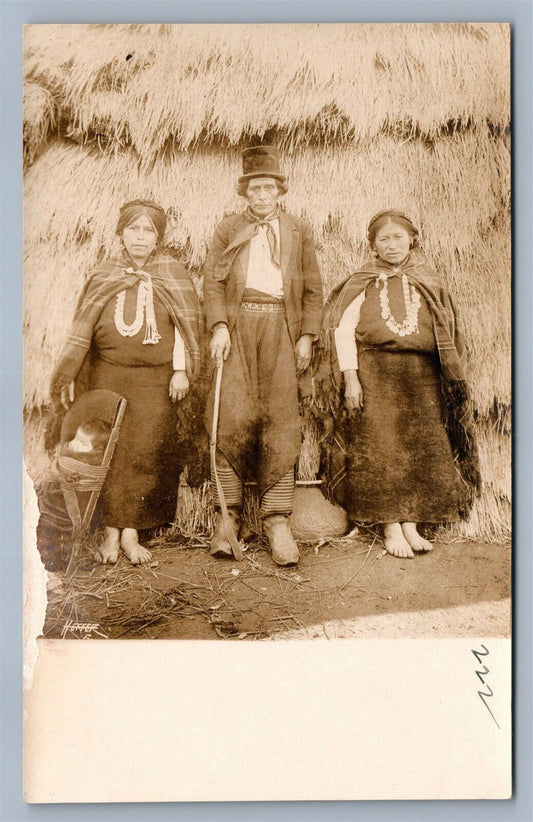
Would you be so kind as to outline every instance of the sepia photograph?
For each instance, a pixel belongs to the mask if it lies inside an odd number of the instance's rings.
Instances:
[[[30,25],[24,35],[24,194],[25,466],[38,500],[37,549],[47,575],[48,601],[44,637],[244,639],[329,636],[414,636],[509,635],[511,502],[510,437],[510,58],[508,25]]]
[[[23,30],[24,271],[24,651],[61,640],[196,640],[205,648],[297,641],[303,652],[322,642],[378,640],[470,640],[471,674],[488,664],[489,639],[511,643],[511,216],[510,25],[502,23],[123,24],[29,24]],[[490,700],[479,698],[490,723],[502,721]]]

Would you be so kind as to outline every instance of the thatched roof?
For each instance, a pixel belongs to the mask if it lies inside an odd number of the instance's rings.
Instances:
[[[364,239],[367,221],[376,210],[389,206],[405,209],[420,226],[424,247],[449,284],[464,320],[476,408],[481,421],[485,472],[496,500],[509,500],[508,438],[502,438],[503,415],[510,403],[510,285],[509,26],[497,24],[167,26],[28,26],[24,35],[25,239],[25,324],[26,366],[25,403],[28,410],[47,403],[50,375],[84,278],[99,257],[114,250],[116,214],[122,201],[139,196],[153,197],[170,212],[168,242],[197,275],[214,227],[223,214],[242,207],[235,191],[242,147],[256,141],[274,141],[283,148],[282,164],[290,182],[285,207],[312,223],[327,291],[356,267],[366,252]]]
[[[487,124],[507,127],[509,115],[508,82],[508,27],[497,25],[440,24],[372,25],[317,24],[313,25],[212,25],[30,26],[25,31],[25,78],[52,92],[63,133],[80,143],[93,138],[117,148],[132,145],[144,165],[150,162],[165,145],[184,151],[203,141],[233,146],[275,130],[287,148],[313,140],[320,143],[368,140],[385,133],[401,139],[431,139],[466,127],[484,131]]]

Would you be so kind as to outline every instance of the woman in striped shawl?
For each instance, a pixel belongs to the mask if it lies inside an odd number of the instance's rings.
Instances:
[[[122,255],[102,263],[90,277],[79,300],[72,327],[54,375],[52,392],[66,409],[82,388],[113,390],[127,399],[127,406],[119,438],[102,494],[106,536],[99,550],[103,563],[116,563],[120,547],[134,565],[150,560],[150,552],[140,544],[138,531],[171,522],[175,513],[181,459],[176,432],[176,411],[172,404],[185,398],[191,381],[197,377],[200,369],[200,312],[198,299],[191,280],[183,267],[160,248],[166,226],[166,215],[160,206],[145,200],[135,200],[121,207],[117,228],[123,247]]]
[[[327,353],[322,365],[326,367],[336,422],[330,469],[330,490],[353,522],[383,524],[385,549],[394,556],[405,558],[432,549],[432,544],[418,533],[417,523],[441,523],[458,520],[467,513],[480,482],[470,403],[465,376],[465,351],[451,299],[438,275],[431,269],[419,248],[417,230],[409,218],[397,210],[376,213],[368,227],[368,240],[376,257],[334,289],[327,302],[322,337],[322,351]]]

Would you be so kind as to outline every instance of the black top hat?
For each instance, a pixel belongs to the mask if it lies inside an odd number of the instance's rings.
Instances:
[[[237,181],[241,183],[256,177],[271,177],[284,182],[287,177],[280,173],[279,162],[279,151],[276,147],[260,145],[248,148],[242,151],[243,163],[243,174]]]

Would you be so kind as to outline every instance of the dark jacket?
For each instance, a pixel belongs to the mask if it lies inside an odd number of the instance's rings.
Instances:
[[[311,230],[307,222],[281,211],[279,219],[280,237],[280,265],[283,279],[284,297],[288,328],[292,343],[296,343],[300,336],[308,333],[318,337],[320,331],[323,305],[322,286]],[[229,244],[249,223],[243,214],[235,214],[224,219],[216,228],[204,267],[204,305],[209,331],[217,322],[226,322],[231,333],[237,317],[245,288],[248,264],[250,244],[246,243],[236,256],[226,278],[222,280],[215,279],[215,266],[221,255]]]

